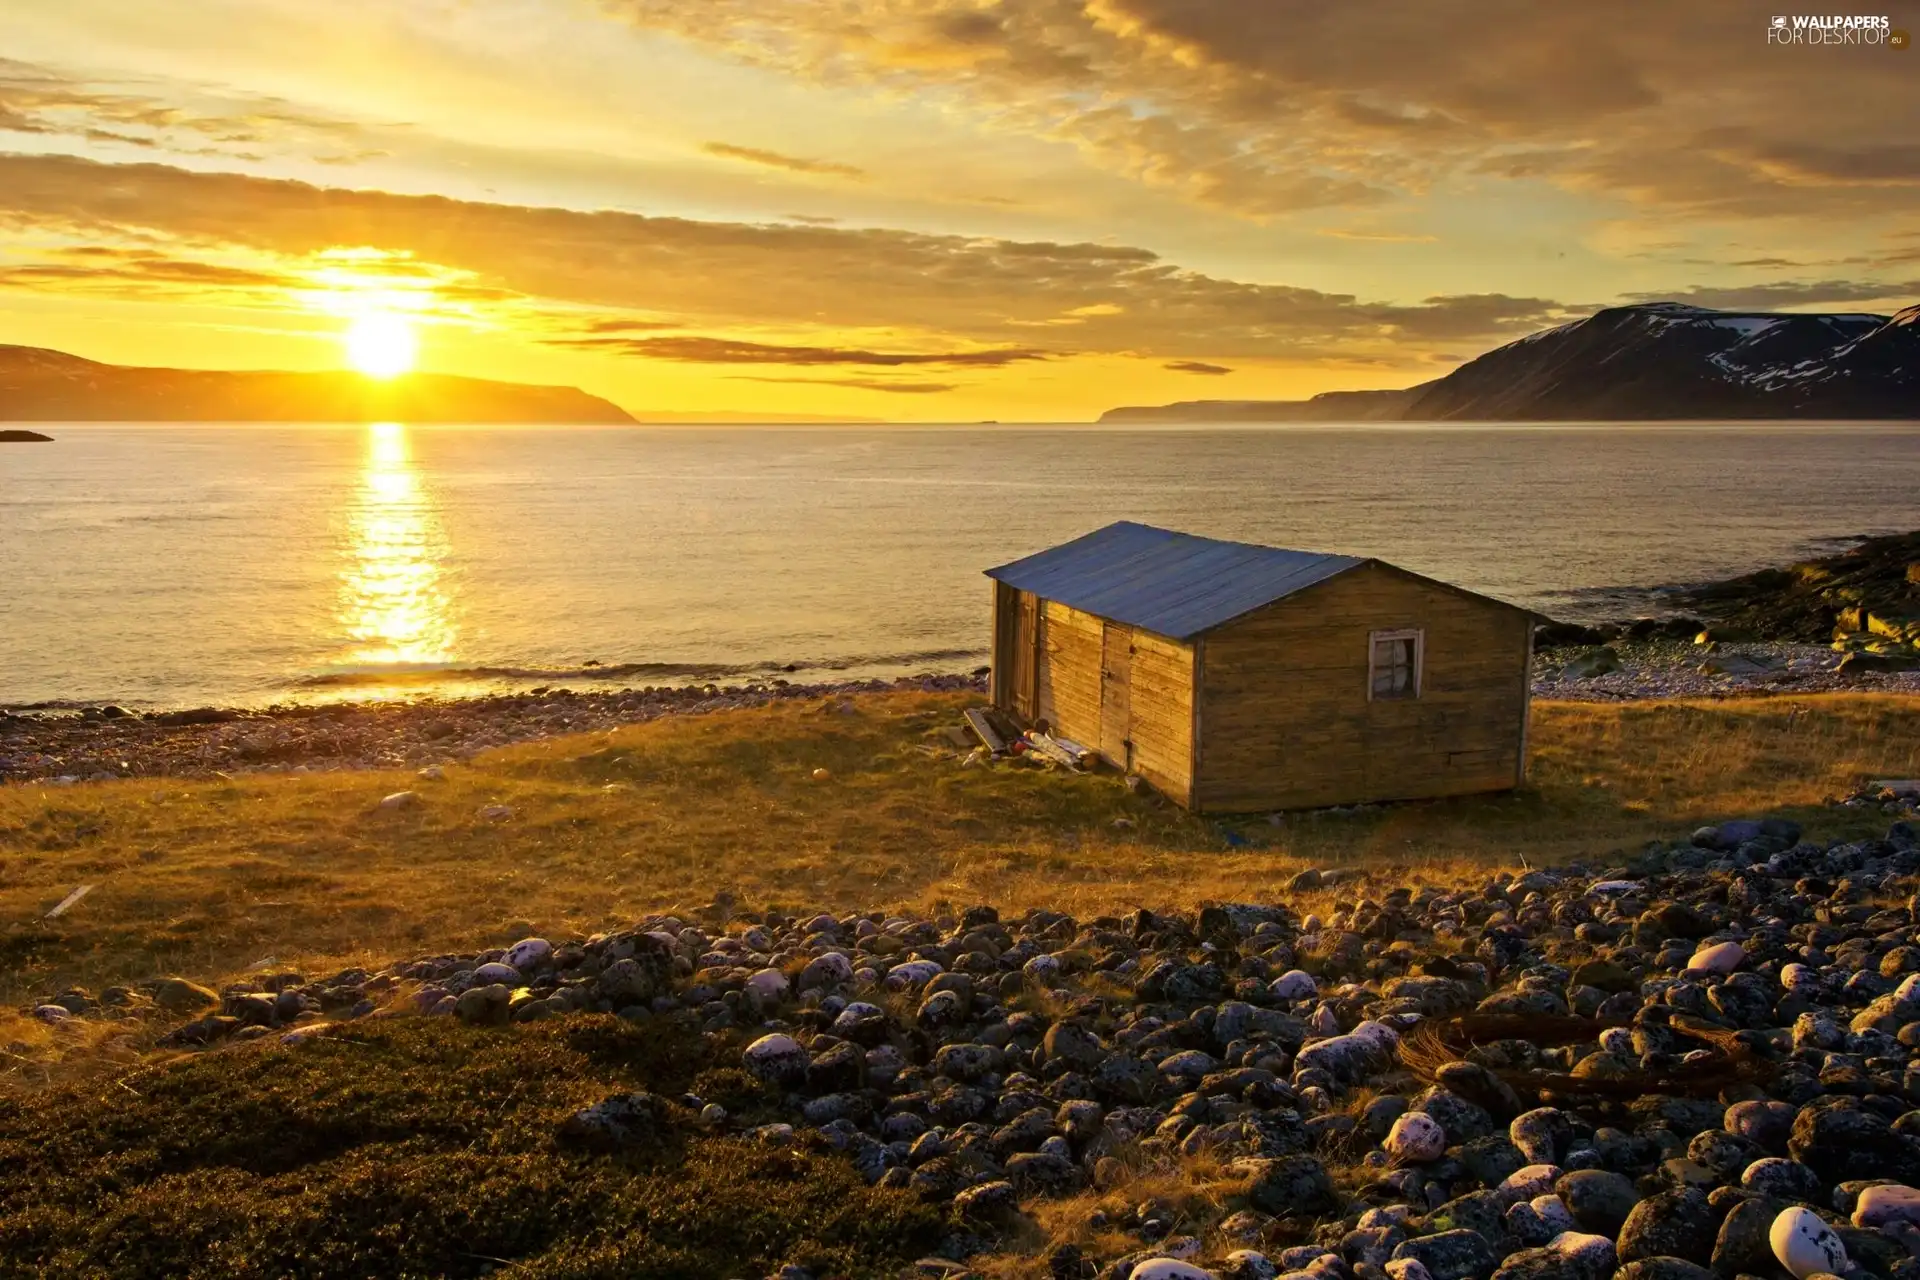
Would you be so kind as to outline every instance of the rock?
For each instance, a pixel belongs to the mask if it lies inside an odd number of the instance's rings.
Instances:
[[[796,1087],[805,1081],[811,1058],[798,1043],[785,1034],[777,1033],[763,1036],[751,1043],[743,1053],[743,1064],[748,1073],[762,1081],[783,1088]]]
[[[747,978],[743,989],[764,1002],[772,1002],[784,998],[789,990],[789,981],[782,971],[772,968],[765,968],[757,971]]]
[[[1563,1161],[1573,1138],[1573,1124],[1562,1111],[1548,1107],[1524,1112],[1511,1122],[1508,1130],[1509,1138],[1528,1160],[1537,1164],[1553,1165]]]
[[[1612,1241],[1603,1236],[1568,1231],[1558,1234],[1548,1245],[1519,1251],[1508,1256],[1494,1274],[1496,1280],[1604,1280],[1613,1273],[1615,1265],[1615,1248]]]
[[[1435,1280],[1483,1280],[1494,1272],[1497,1260],[1487,1239],[1476,1231],[1458,1228],[1408,1240],[1397,1247],[1393,1259],[1418,1261]]]
[[[1615,1237],[1641,1198],[1633,1183],[1621,1174],[1606,1170],[1581,1170],[1564,1175],[1556,1185],[1555,1192],[1584,1231]]]
[[[1232,1167],[1237,1171],[1251,1172],[1254,1178],[1247,1191],[1248,1202],[1255,1208],[1275,1216],[1302,1215],[1311,1216],[1330,1211],[1339,1205],[1331,1181],[1320,1159],[1302,1154],[1270,1159],[1255,1159],[1238,1162]]]
[[[1741,1174],[1740,1186],[1778,1200],[1812,1200],[1818,1196],[1821,1186],[1820,1178],[1811,1168],[1796,1161],[1774,1157],[1766,1157],[1750,1163]]]
[[[1774,1256],[1787,1271],[1799,1280],[1821,1273],[1840,1275],[1848,1269],[1847,1253],[1837,1234],[1811,1210],[1797,1206],[1782,1211],[1775,1219],[1768,1235]]]
[[[1219,1270],[1220,1280],[1274,1280],[1279,1273],[1276,1265],[1264,1255],[1254,1250],[1240,1249],[1226,1255]]]
[[[1179,1087],[1190,1088],[1198,1083],[1216,1068],[1216,1062],[1210,1055],[1198,1050],[1186,1050],[1169,1056],[1158,1063],[1158,1070],[1163,1078]]]
[[[1283,974],[1269,985],[1268,993],[1274,999],[1288,1002],[1312,997],[1318,994],[1318,987],[1312,976],[1298,969],[1292,969]]]
[[[835,989],[851,981],[853,977],[853,967],[847,957],[837,952],[826,952],[810,961],[804,966],[795,983],[796,988],[803,992],[816,989]]]
[[[502,1025],[508,1020],[513,990],[506,985],[496,984],[471,988],[459,994],[454,1005],[454,1015],[462,1021],[476,1025]]]
[[[1009,1179],[1016,1187],[1026,1192],[1047,1195],[1061,1195],[1078,1189],[1081,1183],[1080,1168],[1069,1158],[1052,1152],[1015,1153],[1006,1160],[1005,1169]]]
[[[196,1012],[203,1009],[219,1005],[221,1001],[220,996],[214,991],[184,979],[175,977],[162,980],[155,988],[153,998],[155,1005],[167,1012],[177,1014]]]
[[[1770,1269],[1773,1259],[1769,1234],[1777,1211],[1763,1199],[1743,1199],[1729,1210],[1718,1231],[1710,1261],[1712,1271],[1723,1277],[1764,1272]]]
[[[994,1180],[970,1186],[953,1197],[955,1213],[964,1218],[992,1220],[1011,1216],[1018,1209],[1018,1196],[1012,1184],[1003,1180]]]
[[[1306,1068],[1326,1070],[1338,1080],[1355,1080],[1369,1070],[1384,1066],[1391,1060],[1399,1041],[1398,1034],[1381,1022],[1363,1022],[1351,1032],[1306,1045],[1296,1054],[1296,1069]]]
[[[504,958],[507,964],[524,973],[536,969],[546,963],[552,957],[553,947],[547,940],[539,938],[528,938],[517,943],[508,949]]]
[[[1920,1150],[1911,1139],[1893,1131],[1885,1120],[1850,1097],[1821,1097],[1802,1107],[1795,1119],[1788,1149],[1793,1158],[1810,1167],[1824,1183],[1839,1183],[1863,1170],[1911,1184],[1920,1180]]]
[[[1509,1205],[1524,1201],[1528,1202],[1540,1197],[1552,1196],[1552,1189],[1564,1172],[1557,1165],[1535,1164],[1517,1170],[1499,1183],[1495,1190],[1501,1202]],[[1574,1225],[1570,1214],[1565,1227],[1570,1228]],[[1555,1196],[1556,1205],[1560,1203]]]
[[[1181,1260],[1163,1257],[1150,1259],[1134,1265],[1127,1280],[1219,1280],[1213,1273]]]
[[[389,794],[379,801],[377,807],[382,810],[394,811],[412,808],[420,804],[421,798],[417,792],[408,790]]]
[[[576,1112],[563,1123],[560,1134],[563,1138],[606,1150],[623,1149],[658,1139],[664,1125],[666,1107],[661,1100],[644,1091],[612,1097]]]
[[[1621,1267],[1613,1273],[1613,1280],[1717,1280],[1715,1273],[1707,1268],[1680,1258],[1658,1257],[1638,1260]]]
[[[1852,1217],[1854,1226],[1866,1228],[1881,1228],[1893,1223],[1907,1223],[1920,1226],[1920,1190],[1900,1184],[1883,1184],[1867,1188],[1860,1193]]]
[[[490,822],[503,822],[511,819],[514,815],[514,810],[509,806],[502,804],[492,804],[480,808],[477,812],[477,816],[480,820]]]
[[[1392,1126],[1383,1145],[1389,1156],[1399,1161],[1411,1163],[1426,1163],[1437,1159],[1445,1152],[1447,1135],[1441,1125],[1426,1114],[1410,1112],[1399,1117]]]
[[[1062,1020],[1049,1027],[1041,1043],[1046,1061],[1061,1061],[1078,1070],[1087,1070],[1097,1066],[1106,1057],[1106,1051],[1097,1036],[1082,1023],[1071,1020]]]
[[[1728,1108],[1722,1120],[1722,1126],[1727,1132],[1751,1142],[1770,1154],[1781,1154],[1786,1151],[1796,1113],[1793,1107],[1783,1102],[1755,1100],[1736,1103]]]
[[[499,962],[492,962],[481,965],[474,969],[473,978],[475,982],[485,984],[499,984],[511,987],[518,987],[524,985],[525,979],[520,970],[511,964]]]
[[[1724,942],[1703,948],[1694,954],[1687,964],[1687,972],[1701,974],[1725,974],[1733,972],[1745,960],[1745,950],[1736,942]]]
[[[1617,1234],[1617,1255],[1623,1263],[1656,1257],[1677,1257],[1703,1265],[1711,1261],[1719,1222],[1704,1194],[1695,1188],[1666,1192],[1644,1199],[1634,1206]]]
[[[1568,662],[1561,668],[1560,675],[1561,680],[1582,680],[1595,678],[1620,670],[1619,655],[1610,647],[1603,647],[1589,653],[1581,655]]]

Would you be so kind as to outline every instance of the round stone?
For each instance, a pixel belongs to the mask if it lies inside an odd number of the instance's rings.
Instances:
[[[1446,1132],[1439,1123],[1424,1113],[1409,1112],[1396,1119],[1383,1144],[1389,1156],[1406,1163],[1426,1163],[1436,1160],[1444,1153],[1446,1146]]]
[[[1860,1193],[1852,1218],[1854,1225],[1865,1228],[1883,1228],[1891,1224],[1901,1222],[1920,1225],[1920,1190],[1900,1184],[1884,1184],[1867,1188]]]
[[[745,982],[746,990],[764,1001],[776,1000],[785,996],[789,989],[789,981],[782,971],[772,968],[766,968],[753,973]]]
[[[473,972],[473,979],[477,985],[501,984],[513,987],[521,986],[525,980],[519,969],[509,963],[491,962],[476,968]]]
[[[1814,1212],[1796,1205],[1785,1210],[1776,1217],[1768,1235],[1775,1257],[1786,1270],[1799,1280],[1821,1273],[1839,1275],[1848,1269],[1847,1253],[1838,1235]]]
[[[1740,944],[1733,942],[1724,942],[1703,948],[1694,954],[1687,964],[1687,972],[1695,974],[1727,974],[1733,972],[1744,960],[1747,954]]]
[[[551,957],[553,950],[551,943],[541,938],[528,938],[517,943],[508,949],[504,958],[506,963],[523,972],[535,968],[544,963]]]
[[[1163,1257],[1148,1260],[1135,1266],[1131,1272],[1130,1280],[1217,1280],[1213,1273],[1181,1260]]]
[[[779,1033],[759,1037],[743,1052],[743,1065],[748,1072],[762,1081],[784,1087],[797,1085],[805,1080],[810,1059],[808,1053],[792,1037]]]
[[[1269,985],[1268,990],[1270,996],[1275,999],[1289,1001],[1312,997],[1318,994],[1317,984],[1312,976],[1295,968],[1283,974]]]

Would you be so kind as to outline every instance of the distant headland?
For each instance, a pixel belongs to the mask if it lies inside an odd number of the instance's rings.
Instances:
[[[63,422],[389,422],[509,425],[576,424],[631,424],[635,419],[614,403],[572,387],[520,384],[446,375],[413,373],[386,382],[344,372],[220,371],[133,367],[96,362],[49,349],[0,344],[0,421]],[[5,433],[0,439],[23,438],[17,433]]]
[[[0,430],[0,443],[51,442],[53,438],[44,434],[30,430],[18,429]]]
[[[1216,422],[1780,420],[1920,420],[1920,305],[1893,314],[1721,311],[1669,302],[1603,309],[1584,319],[1518,339],[1469,361],[1444,377],[1403,389],[1329,392],[1301,401],[1198,401],[1107,410],[1102,423]]]

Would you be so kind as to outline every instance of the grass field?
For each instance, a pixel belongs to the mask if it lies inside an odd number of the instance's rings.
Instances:
[[[505,748],[425,781],[406,773],[337,773],[0,788],[0,1002],[13,1004],[76,982],[93,987],[174,972],[213,982],[265,960],[311,972],[444,950],[503,945],[530,933],[585,934],[661,909],[696,909],[724,889],[748,907],[912,908],[988,901],[1008,910],[1039,904],[1071,911],[1273,898],[1302,866],[1358,863],[1403,869],[1407,880],[1628,851],[1708,821],[1765,811],[1799,817],[1814,834],[1861,835],[1885,829],[1882,815],[1824,809],[1820,802],[1871,776],[1920,775],[1920,699],[1857,694],[1672,704],[1535,704],[1530,787],[1516,794],[1393,806],[1367,813],[1218,822],[1127,792],[1113,774],[1065,775],[1024,767],[962,769],[940,732],[957,722],[964,695],[894,695],[661,720],[608,733]],[[418,806],[383,811],[380,797],[406,787],[419,792]],[[41,917],[83,883],[93,891],[55,921]],[[513,816],[490,822],[479,811],[500,803]]]

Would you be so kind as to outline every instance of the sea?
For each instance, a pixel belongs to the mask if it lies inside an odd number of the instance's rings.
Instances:
[[[241,706],[778,679],[806,682],[969,670],[986,661],[991,596],[984,570],[1123,518],[1229,539],[1371,556],[1570,620],[1660,611],[1663,587],[1709,580],[1834,549],[1853,536],[1920,528],[1920,424],[1833,424],[731,427],[452,427],[383,425],[56,425],[53,444],[0,444],[0,708]]]

